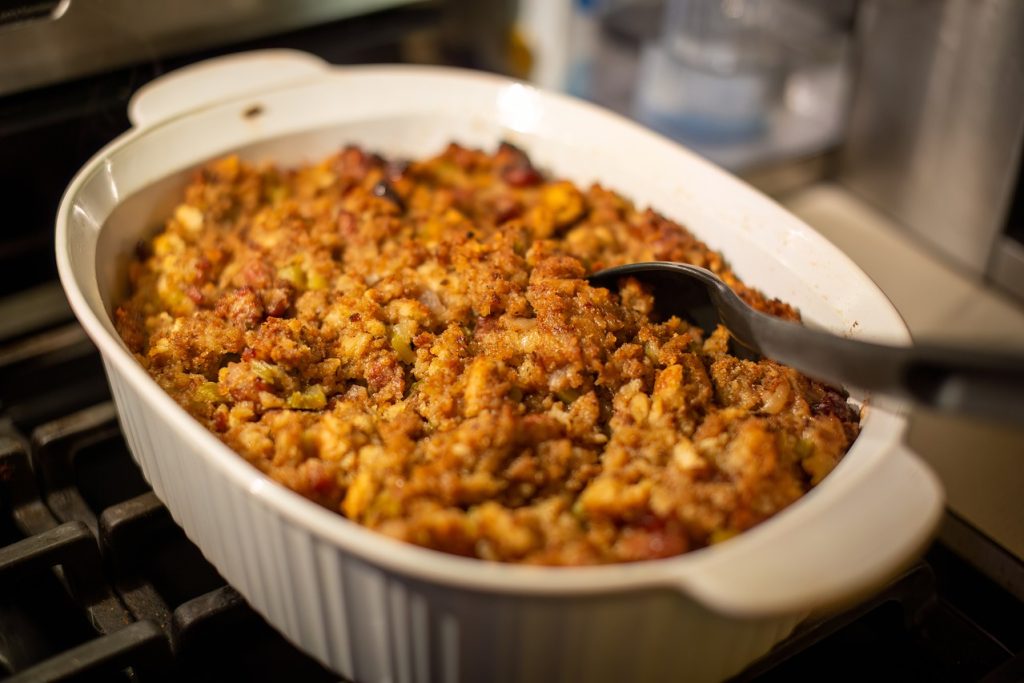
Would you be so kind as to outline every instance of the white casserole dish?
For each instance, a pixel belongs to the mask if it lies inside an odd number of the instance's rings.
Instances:
[[[450,140],[492,148],[503,138],[524,146],[538,165],[582,184],[596,180],[679,221],[727,257],[743,280],[798,306],[806,319],[837,332],[898,344],[909,344],[908,331],[887,299],[853,263],[812,229],[754,190],[664,138],[588,104],[489,75],[442,68],[401,66],[331,67],[302,52],[272,51],[234,56],[190,67],[142,88],[129,108],[135,127],[95,155],[71,182],[57,216],[56,245],[60,276],[72,308],[102,354],[124,432],[146,477],[179,524],[232,585],[293,642],[339,673],[359,681],[718,680],[736,672],[787,635],[810,611],[863,594],[899,570],[927,544],[942,510],[942,492],[935,476],[901,444],[906,420],[897,412],[866,404],[862,433],[840,466],[821,485],[777,517],[726,543],[667,560],[589,568],[541,568],[485,563],[399,543],[371,532],[272,482],[223,445],[165,394],[126,350],[111,322],[112,303],[122,291],[124,267],[137,241],[150,233],[172,209],[188,171],[207,159],[235,150],[247,158],[293,163],[316,160],[349,141],[389,154],[424,156],[439,151]]]

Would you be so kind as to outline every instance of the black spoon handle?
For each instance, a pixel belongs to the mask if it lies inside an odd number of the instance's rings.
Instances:
[[[931,408],[989,418],[1024,426],[1024,355],[931,345],[897,347],[846,339],[758,313],[748,321],[747,334],[751,335],[762,354],[824,381],[908,400]],[[741,331],[737,336],[742,340],[745,334]]]

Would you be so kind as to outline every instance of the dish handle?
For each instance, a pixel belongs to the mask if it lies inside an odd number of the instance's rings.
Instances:
[[[709,554],[706,569],[682,578],[682,590],[711,609],[739,616],[753,617],[805,612],[824,607],[835,607],[860,598],[889,580],[916,558],[931,539],[944,509],[944,492],[936,475],[902,443],[884,455],[879,467],[867,474],[871,482],[858,481],[823,506],[814,517],[790,525],[786,516],[777,519],[781,524],[763,534],[753,534],[748,545],[739,543],[729,552]]]
[[[128,103],[128,117],[136,128],[149,127],[183,113],[217,103],[228,101],[271,88],[297,82],[322,73],[330,66],[327,62],[312,54],[293,49],[269,49],[232,54],[192,64],[157,78],[136,91]]]

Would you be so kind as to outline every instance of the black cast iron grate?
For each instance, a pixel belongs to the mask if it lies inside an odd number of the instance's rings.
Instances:
[[[36,428],[31,439],[25,439],[8,424],[0,441],[0,544],[0,679],[16,681],[119,680],[146,681],[220,681],[241,678],[251,680],[339,680],[289,644],[263,621],[202,557],[146,485],[121,439],[110,403],[100,404]]]
[[[337,681],[338,677],[292,646],[251,609],[191,544],[143,479],[124,443],[96,353],[74,323],[66,322],[0,346],[0,650],[0,681],[171,681],[274,680]],[[830,680],[835,681],[1016,681],[1024,679],[1024,606],[937,543],[925,559],[877,595],[844,613],[804,623],[789,639],[737,677],[736,681]]]

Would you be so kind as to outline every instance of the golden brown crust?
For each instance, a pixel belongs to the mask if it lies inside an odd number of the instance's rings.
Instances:
[[[740,283],[721,258],[681,226],[598,185],[585,190],[539,173],[520,149],[504,144],[493,154],[452,145],[437,157],[419,162],[389,162],[351,146],[315,165],[289,170],[221,158],[197,172],[177,210],[131,267],[132,295],[115,312],[116,327],[144,366],[177,401],[253,465],[288,487],[372,529],[426,547],[493,560],[550,564],[588,564],[668,557],[727,538],[764,520],[797,499],[833,469],[858,432],[857,416],[842,395],[771,361],[750,362],[729,355],[725,329],[708,336],[680,319],[656,320],[651,297],[635,282],[626,282],[618,295],[587,285],[587,272],[634,260],[678,260],[711,268],[758,309],[795,320],[795,310]]]

